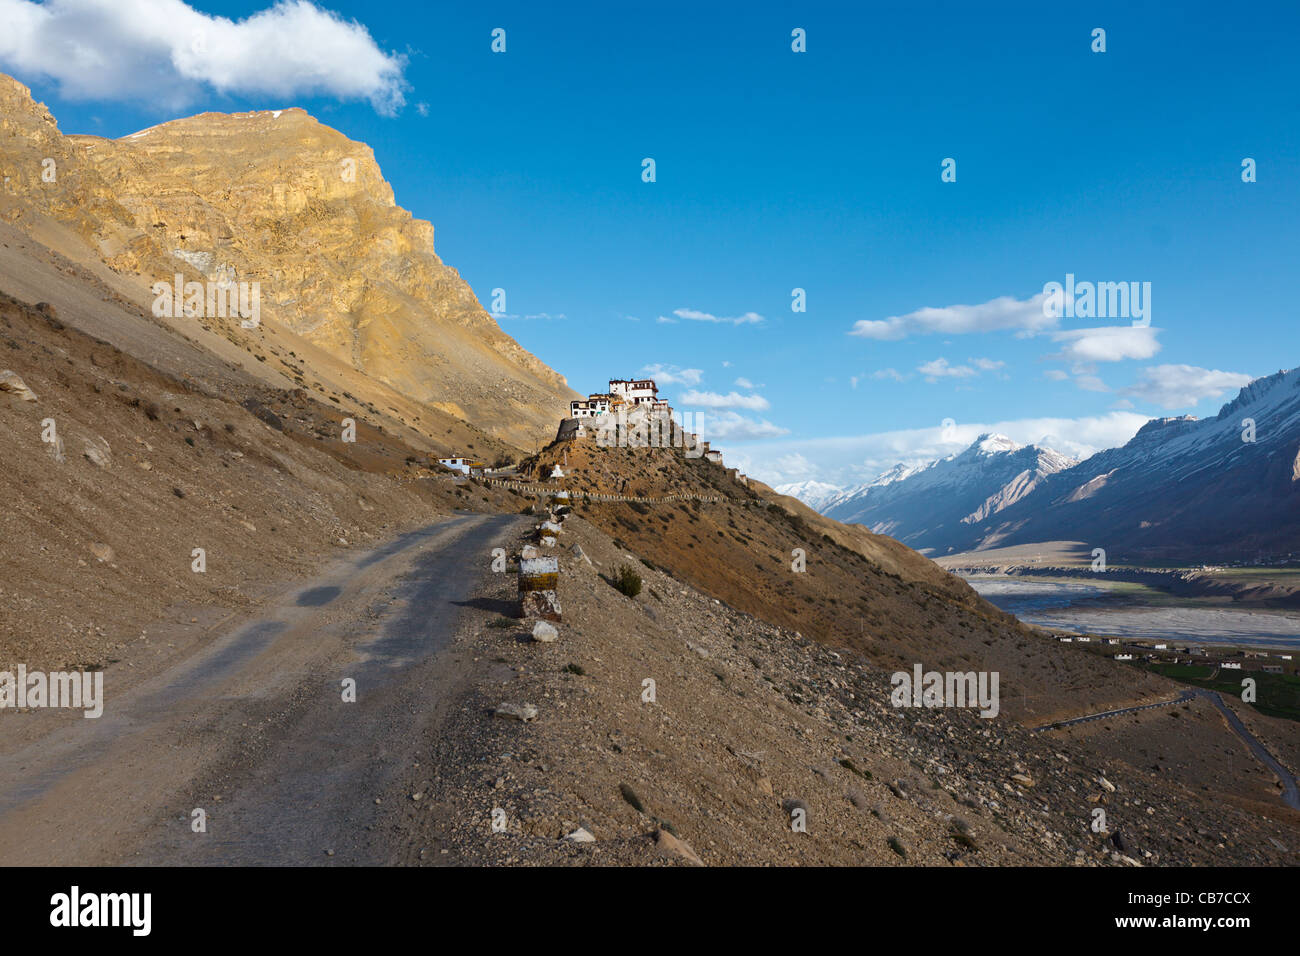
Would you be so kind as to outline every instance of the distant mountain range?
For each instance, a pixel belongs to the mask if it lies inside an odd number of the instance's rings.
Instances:
[[[1151,420],[1123,447],[1102,451],[1081,462],[1038,445],[1020,446],[1001,435],[984,435],[962,453],[920,467],[900,465],[868,484],[832,494],[819,482],[781,486],[778,492],[818,484],[816,509],[831,518],[865,525],[933,556],[1046,541],[1078,540],[1106,549],[1109,561],[1225,561],[1300,552],[1300,368],[1252,381],[1213,418],[1176,417]]]
[[[876,533],[887,534],[915,549],[930,554],[948,553],[954,541],[968,539],[972,526],[1010,506],[1032,492],[1046,476],[1076,464],[1075,460],[1048,448],[1035,445],[1022,446],[1003,435],[985,433],[961,453],[922,466],[899,465],[869,483],[832,494],[822,484],[812,496],[818,503],[801,498],[825,515],[839,521],[863,524]],[[776,490],[801,497],[800,491],[789,490],[819,484],[807,481],[800,486],[783,486]]]

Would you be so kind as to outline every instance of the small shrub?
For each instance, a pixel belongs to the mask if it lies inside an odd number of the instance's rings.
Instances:
[[[615,588],[628,597],[634,598],[640,593],[642,586],[642,580],[640,575],[628,565],[621,565],[615,570],[612,583]]]

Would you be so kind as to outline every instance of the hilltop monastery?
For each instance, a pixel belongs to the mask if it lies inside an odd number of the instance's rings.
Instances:
[[[556,441],[567,441],[594,435],[600,445],[635,447],[676,447],[684,449],[687,457],[703,459],[722,465],[722,453],[699,440],[697,433],[687,431],[685,425],[675,420],[668,400],[659,398],[657,386],[653,379],[611,379],[606,393],[591,393],[587,398],[570,401],[570,417],[561,421]],[[736,480],[747,485],[746,476],[737,473]]]

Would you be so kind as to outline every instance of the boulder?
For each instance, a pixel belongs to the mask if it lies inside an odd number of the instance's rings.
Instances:
[[[503,702],[495,709],[495,716],[527,722],[537,718],[539,711],[535,705],[528,703],[518,704]]]
[[[111,462],[111,452],[108,443],[102,438],[97,437],[92,439],[88,438],[83,441],[83,454],[85,458],[97,467],[106,468]]]
[[[558,629],[552,624],[544,620],[537,621],[532,630],[532,640],[541,643],[549,643],[558,641],[559,635]]]
[[[655,843],[657,851],[661,854],[679,859],[690,865],[701,867],[705,865],[692,848],[684,841],[674,836],[665,829],[659,828],[655,834]]]
[[[115,553],[113,548],[107,544],[99,542],[93,542],[87,547],[90,551],[99,562],[103,563],[112,562],[115,558]]]
[[[14,399],[27,402],[36,402],[38,398],[35,394],[17,374],[10,370],[0,370],[0,392],[8,393]]]

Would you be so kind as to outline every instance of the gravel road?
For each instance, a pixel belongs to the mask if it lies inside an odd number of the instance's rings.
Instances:
[[[0,864],[380,864],[397,860],[403,850],[397,808],[405,795],[396,790],[399,776],[419,759],[418,742],[436,728],[467,665],[448,646],[470,609],[497,611],[472,596],[491,562],[490,554],[522,519],[517,516],[463,515],[405,534],[372,551],[346,556],[312,580],[280,593],[262,612],[143,679],[115,681],[115,667],[106,672],[104,716],[93,720],[63,710],[5,714],[0,744]],[[343,681],[356,680],[356,702],[344,702]],[[196,808],[205,816],[206,833],[192,828]]]

